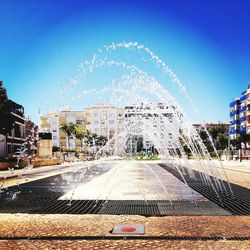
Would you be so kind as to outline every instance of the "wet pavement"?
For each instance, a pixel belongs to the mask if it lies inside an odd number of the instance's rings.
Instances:
[[[0,213],[36,213],[43,214],[52,213],[87,214],[85,213],[114,214],[131,214],[154,215],[181,214],[195,214],[228,215],[229,213],[199,193],[195,191],[157,164],[149,164],[134,162],[122,162],[118,163],[99,163],[95,165],[78,165],[77,168],[72,168],[71,173],[67,167],[63,174],[55,175],[48,177],[42,178],[40,173],[33,173],[25,183],[4,189],[0,196]]]
[[[121,163],[114,165],[108,171],[88,182],[79,184],[74,190],[67,193],[60,198],[62,200],[70,199],[77,200],[165,200],[200,201],[208,201],[205,197],[193,190],[173,176],[173,175],[166,171],[157,164],[144,164],[131,162],[133,163]]]

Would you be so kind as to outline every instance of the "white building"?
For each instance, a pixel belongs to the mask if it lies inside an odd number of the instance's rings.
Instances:
[[[119,109],[110,105],[107,105],[101,104],[94,107],[89,107],[85,108],[86,125],[86,129],[98,135],[101,135],[106,137],[109,139],[116,135],[118,130],[118,119]]]
[[[51,132],[52,134],[52,140],[53,146],[65,148],[72,150],[75,150],[76,148],[80,150],[80,142],[75,140],[76,139],[72,137],[69,141],[69,146],[68,143],[67,137],[65,133],[61,128],[64,124],[68,124],[70,123],[77,124],[78,128],[83,131],[85,132],[86,130],[85,122],[84,111],[60,111],[60,112],[48,114],[40,117],[40,132]]]
[[[160,135],[162,141],[159,142],[160,145],[163,146],[164,137],[166,137],[165,132],[167,130],[165,126],[169,126],[173,121],[173,119],[176,114],[176,108],[162,103],[152,103],[144,105],[143,103],[139,105],[125,106],[125,119],[128,121],[133,120],[133,123],[138,124],[136,130],[138,127],[143,135],[143,148],[147,151],[151,151],[154,145],[154,141],[152,137],[155,132]],[[172,137],[172,134],[168,134],[167,137],[170,138]],[[166,124],[166,120],[168,121]],[[133,118],[134,116],[134,121]]]

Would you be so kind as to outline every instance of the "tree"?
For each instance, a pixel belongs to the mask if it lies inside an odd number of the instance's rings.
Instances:
[[[96,145],[99,146],[104,146],[107,142],[108,141],[107,137],[100,135],[101,136],[97,136],[96,141]]]
[[[86,134],[84,131],[80,130],[76,130],[75,133],[75,135],[76,139],[80,140],[81,146],[81,151],[83,147],[83,139],[85,138]]]
[[[88,129],[85,136],[85,137],[87,145],[90,147],[92,147],[95,143],[96,145],[96,141],[98,136],[96,133],[91,133]]]
[[[227,132],[227,128],[225,124],[217,124],[219,125],[213,126],[208,130],[208,131],[211,136],[214,140],[216,140],[219,133],[223,134],[227,134],[228,130]]]
[[[12,114],[11,113],[11,106],[7,96],[7,92],[5,88],[3,86],[2,81],[0,81],[0,118],[1,116],[0,123],[0,134],[6,135],[10,132],[14,125],[14,118]]]
[[[60,151],[60,147],[56,146],[53,146],[52,148],[52,152],[56,152]]]
[[[64,124],[59,128],[66,133],[68,144],[68,148],[70,151],[70,138],[75,135],[77,129],[77,125],[73,123],[68,123],[70,124]]]
[[[219,124],[213,126],[208,129],[208,132],[211,137],[214,144],[217,150],[223,150],[227,147],[228,141],[228,132],[227,125],[223,124]],[[205,130],[201,130],[199,133],[200,136],[203,141],[203,142],[210,153],[214,153],[214,149],[209,139],[206,131]]]
[[[244,133],[240,134],[239,137],[238,135],[236,139],[230,140],[230,142],[235,148],[235,149],[239,150],[237,149],[241,149],[241,143],[243,142],[245,145],[249,140],[250,142],[250,135],[246,134],[242,134]]]
[[[180,137],[179,136],[179,141],[181,146],[182,146],[185,153],[187,156],[189,160],[192,154],[190,147],[187,143],[188,142],[188,138],[184,136]],[[178,148],[177,152],[180,157],[181,155],[181,153],[179,149]]]
[[[101,147],[105,146],[108,140],[108,138],[104,136],[100,135],[95,134],[97,133],[92,133],[88,130],[87,130],[84,137],[86,143],[89,148],[90,146],[90,148],[95,146],[97,147]],[[94,153],[94,151],[91,152]]]
[[[217,149],[222,150],[226,149],[228,145],[228,136],[225,134],[219,133],[216,138],[217,144]]]
[[[208,135],[206,131],[202,130],[199,132],[199,134],[201,138],[204,143],[208,141]]]
[[[141,152],[143,149],[143,137],[141,136],[140,135],[137,139],[137,152]]]

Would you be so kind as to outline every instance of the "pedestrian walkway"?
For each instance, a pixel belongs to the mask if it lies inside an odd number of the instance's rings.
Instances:
[[[71,163],[67,163],[58,165],[46,166],[39,167],[33,168],[30,166],[20,169],[10,170],[6,170],[0,171],[0,182],[1,184],[1,181],[3,186],[3,182],[5,187],[9,187],[15,185],[19,185],[24,183],[41,179],[56,175],[65,173],[70,172],[74,169],[81,168],[88,163],[86,162],[73,162]]]
[[[230,182],[250,189],[250,161],[245,160],[241,162],[239,161],[222,161],[214,160],[210,162],[212,163],[216,166],[216,170],[217,168],[220,175],[220,177],[224,180],[226,180],[225,172],[229,181]],[[193,169],[200,171],[202,171],[202,168],[198,168],[194,160],[189,160],[188,163]],[[185,162],[181,163],[186,167]]]

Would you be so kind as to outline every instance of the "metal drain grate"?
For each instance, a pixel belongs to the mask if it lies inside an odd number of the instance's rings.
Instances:
[[[158,240],[169,241],[249,241],[250,237],[243,237],[239,236],[235,237],[211,236],[198,236],[200,237],[194,236],[131,236],[125,235],[127,236],[20,236],[6,237],[0,236],[0,241],[13,240],[17,241],[20,240],[42,240],[40,241],[55,240],[61,241],[68,240],[94,240],[92,241],[99,240],[141,240],[145,241],[147,240],[154,241],[152,240],[160,241]]]
[[[230,184],[234,194],[234,197],[231,196],[228,188],[227,193],[219,192],[220,200],[214,190],[210,187],[203,185],[200,176],[200,172],[193,170],[197,180],[192,179],[188,174],[183,174],[184,177],[187,183],[190,187],[204,196],[233,215],[250,215],[250,190],[244,187],[231,183]],[[158,164],[163,168],[172,174],[181,181],[184,182],[180,173],[176,170],[165,164]],[[210,175],[211,182],[215,182],[215,179]],[[221,180],[224,183],[225,187],[229,187],[225,181]],[[187,169],[184,167],[186,173],[188,173]]]
[[[219,193],[224,205],[222,205],[214,191],[201,183],[199,172],[195,171],[197,179],[196,182],[187,175],[184,176],[189,186],[209,199],[211,201],[200,201],[195,204],[189,201],[172,201],[172,202],[161,200],[103,200],[74,200],[69,204],[69,200],[57,200],[66,192],[72,189],[72,184],[68,185],[64,184],[64,180],[62,175],[58,175],[27,183],[17,186],[9,188],[5,193],[1,193],[0,200],[0,213],[11,213],[56,214],[106,214],[121,215],[119,214],[152,216],[159,215],[226,215],[230,214],[243,215],[250,215],[250,190],[231,183],[235,198],[233,198],[225,194]],[[167,165],[161,164],[159,165],[168,171],[181,181],[182,179],[178,172]],[[52,188],[50,183],[57,183]],[[10,198],[15,195],[14,199]]]
[[[106,200],[74,200],[69,204],[69,200],[58,200],[59,196],[44,197],[36,195],[28,196],[23,195],[13,200],[7,201],[0,205],[0,213],[26,213],[37,214],[35,213],[44,214],[105,214],[122,215],[120,214],[129,215],[146,215],[144,216],[166,215],[225,215],[225,211],[221,209],[216,205],[209,201],[202,201],[195,204],[187,201],[171,201],[173,202],[158,200]]]

